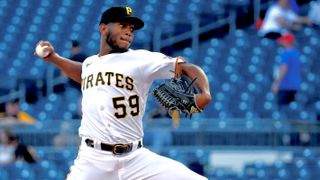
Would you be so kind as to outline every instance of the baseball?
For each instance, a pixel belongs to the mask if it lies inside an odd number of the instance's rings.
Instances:
[[[48,46],[44,45],[46,46],[42,46],[39,44],[36,48],[36,54],[41,57],[43,58],[49,55],[49,51],[45,48],[48,48]]]

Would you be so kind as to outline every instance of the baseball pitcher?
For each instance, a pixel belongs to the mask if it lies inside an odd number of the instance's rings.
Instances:
[[[192,79],[196,79],[195,84],[199,91],[190,100],[193,105],[185,107],[191,107],[193,112],[199,112],[208,105],[211,99],[208,80],[204,73],[198,66],[187,63],[181,58],[171,58],[161,53],[144,50],[134,50],[129,48],[133,40],[135,31],[143,27],[144,23],[141,19],[134,16],[131,8],[119,6],[108,9],[102,14],[99,29],[101,37],[100,42],[100,50],[98,54],[89,57],[82,63],[73,61],[60,56],[54,49],[51,43],[47,41],[40,41],[37,45],[44,46],[46,51],[50,52],[42,59],[54,64],[72,79],[80,83],[83,96],[82,101],[82,107],[83,115],[79,132],[82,142],[79,149],[78,155],[67,176],[67,180],[140,180],[144,179],[151,180],[201,180],[206,178],[195,173],[182,164],[178,162],[154,153],[143,147],[143,131],[142,120],[145,110],[149,89],[155,79],[168,79],[184,75]]]

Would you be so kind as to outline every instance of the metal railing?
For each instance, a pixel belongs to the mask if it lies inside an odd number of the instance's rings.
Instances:
[[[61,75],[56,77],[55,74],[55,73],[57,70],[58,69],[54,66],[50,64],[47,71],[46,76],[47,93],[48,94],[52,94],[55,86],[61,84],[66,84],[68,80],[68,77]],[[58,71],[60,71],[59,69]]]
[[[0,104],[2,104],[15,99],[19,99],[19,102],[25,102],[26,98],[25,95],[26,97],[26,87],[24,83],[20,82],[18,86],[18,88],[16,91],[15,89],[11,90],[8,94],[1,96],[0,97]]]
[[[269,148],[294,147],[301,147],[320,148],[320,123],[315,121],[306,122],[302,121],[289,121],[283,122],[270,119],[256,119],[248,125],[248,121],[244,119],[233,119],[227,120],[224,125],[220,119],[203,119],[197,120],[181,119],[180,127],[176,128],[172,126],[171,119],[155,119],[151,121],[147,119],[144,120],[145,138],[153,137],[154,134],[160,134],[170,135],[172,146],[191,146],[208,147],[221,146],[230,147],[234,146],[241,147],[265,147]],[[25,143],[36,146],[50,146],[54,137],[61,132],[60,128],[62,123],[66,123],[66,121],[55,120],[51,122],[49,121],[39,126],[17,127],[13,128],[14,131],[21,136]],[[80,120],[68,120],[69,127],[68,131],[72,136],[77,135],[80,124]],[[148,141],[151,142],[157,141],[157,139],[147,140],[144,142],[149,146]]]
[[[199,46],[199,36],[204,33],[217,28],[227,25],[229,26],[230,32],[234,32],[236,29],[236,20],[237,16],[236,13],[236,9],[230,7],[229,11],[228,16],[208,24],[204,26],[200,26],[200,21],[198,16],[196,15],[192,18],[191,25],[191,30],[178,35],[173,36],[166,39],[161,39],[161,36],[163,32],[160,25],[160,27],[155,29],[155,31],[153,35],[153,50],[158,51],[160,51],[162,48],[170,46],[176,43],[191,39],[193,56],[192,58],[195,59],[198,52]],[[260,18],[260,14],[261,10],[263,10],[267,9],[270,4],[270,3],[274,3],[272,1],[264,3],[261,2],[261,0],[254,0],[253,4],[254,12],[254,22],[255,22]]]

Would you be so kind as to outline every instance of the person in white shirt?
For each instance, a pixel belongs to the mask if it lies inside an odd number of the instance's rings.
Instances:
[[[310,9],[308,13],[308,17],[312,20],[312,22],[318,26],[320,26],[320,0],[316,0],[318,1],[314,1],[310,2]]]
[[[301,25],[303,24],[312,25],[312,24],[311,20],[307,17],[303,17],[298,15],[291,10],[288,0],[278,0],[276,4],[272,5],[267,11],[266,15],[264,19],[260,31],[259,29],[259,34],[263,37],[272,39],[276,39],[280,37],[285,33],[289,32],[290,31],[297,31],[301,29]]]

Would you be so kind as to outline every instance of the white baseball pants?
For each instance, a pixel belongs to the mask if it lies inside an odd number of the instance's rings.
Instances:
[[[111,152],[96,149],[89,147],[84,143],[82,143],[79,150],[77,157],[70,169],[70,172],[67,176],[67,180],[172,180],[170,179],[179,180],[206,180],[206,178],[192,171],[181,163],[160,155],[154,153],[143,147],[132,152],[122,155],[115,155]]]

